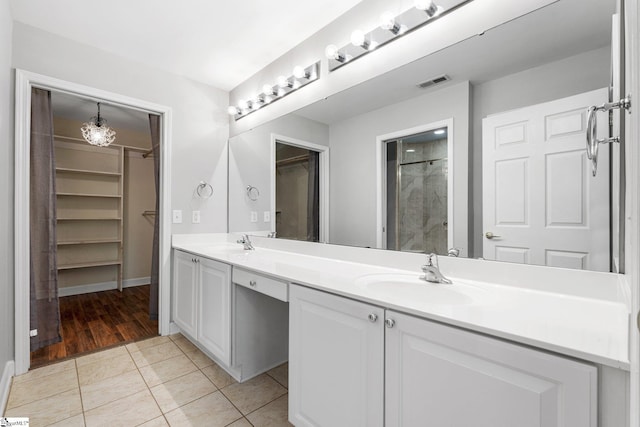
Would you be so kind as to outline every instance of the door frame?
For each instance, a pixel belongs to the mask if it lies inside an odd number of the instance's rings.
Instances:
[[[386,241],[387,235],[387,217],[386,213],[387,201],[387,188],[386,184],[387,164],[386,150],[385,148],[387,141],[394,140],[444,127],[447,127],[447,154],[448,158],[447,191],[448,202],[447,211],[448,230],[447,237],[447,247],[456,247],[456,239],[454,219],[454,211],[456,203],[454,203],[454,184],[455,180],[454,169],[454,119],[450,118],[443,120],[434,122],[377,136],[376,141],[376,204],[377,208],[376,217],[376,247],[380,249],[387,249],[387,245]]]
[[[270,171],[270,208],[271,214],[270,231],[275,232],[276,218],[276,182],[275,178],[276,174],[276,142],[280,141],[288,145],[319,152],[319,167],[320,171],[319,194],[319,242],[323,243],[328,243],[329,231],[329,147],[290,137],[278,134],[272,133],[270,142],[271,146]]]
[[[159,333],[166,336],[170,331],[170,303],[171,199],[171,164],[170,160],[171,144],[172,109],[168,107],[115,93],[16,68],[15,83],[15,195],[14,219],[15,235],[14,241],[15,271],[14,283],[15,297],[15,370],[17,375],[27,372],[30,366],[30,340],[29,336],[30,324],[30,254],[29,250],[30,234],[29,226],[30,210],[30,131],[31,89],[34,87],[61,92],[83,98],[100,99],[114,105],[160,115],[161,119],[161,152],[159,206],[160,229],[159,314]]]

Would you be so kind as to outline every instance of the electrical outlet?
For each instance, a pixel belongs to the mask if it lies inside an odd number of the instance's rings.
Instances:
[[[199,224],[200,222],[200,212],[199,210],[196,210],[192,211],[192,223],[195,224]]]
[[[173,223],[176,224],[182,223],[182,210],[173,210],[173,216],[172,214]]]
[[[270,222],[270,211],[264,211],[263,214],[263,222],[268,223],[266,222]]]
[[[251,211],[250,221],[253,223],[259,222],[258,221],[258,212],[256,211]]]

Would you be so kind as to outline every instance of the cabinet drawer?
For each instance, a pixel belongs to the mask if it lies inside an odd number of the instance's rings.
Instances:
[[[285,282],[271,278],[252,272],[234,267],[232,274],[232,281],[237,284],[285,302],[289,302],[288,284]]]

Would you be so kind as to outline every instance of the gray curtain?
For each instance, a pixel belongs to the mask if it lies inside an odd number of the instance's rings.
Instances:
[[[30,347],[32,351],[61,341],[60,328],[60,317],[58,292],[56,225],[55,152],[53,138],[53,120],[50,91],[32,88],[31,105],[30,172],[30,329],[37,329],[37,335],[30,338]]]
[[[307,212],[307,241],[318,242],[319,240],[319,153],[311,150],[309,150],[309,166],[308,189]]]
[[[160,192],[160,156],[161,152],[160,147],[160,116],[149,113],[149,118],[154,165],[155,189],[156,194],[154,230],[153,241],[151,271],[149,311],[149,316],[151,320],[158,320],[159,289],[159,267],[160,263],[159,254],[159,230],[160,212],[159,208]]]

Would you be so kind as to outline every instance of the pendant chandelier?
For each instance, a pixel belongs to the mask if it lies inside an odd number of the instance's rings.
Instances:
[[[83,137],[89,144],[102,147],[108,146],[115,141],[116,132],[106,125],[106,119],[102,118],[100,114],[100,103],[97,103],[98,111],[97,116],[91,117],[89,123],[84,123],[81,129]]]

